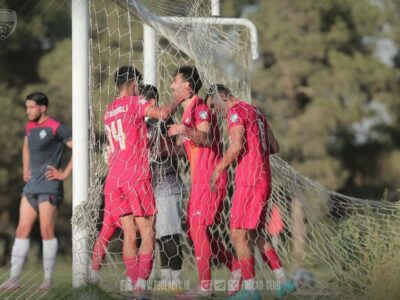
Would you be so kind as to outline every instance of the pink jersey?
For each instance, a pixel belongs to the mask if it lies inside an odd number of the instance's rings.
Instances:
[[[244,148],[237,158],[237,165],[235,175],[235,181],[236,185],[240,185],[264,187],[270,187],[271,181],[271,176],[269,158],[269,151],[268,147],[269,143],[268,138],[268,123],[266,117],[255,107],[243,101],[240,101],[230,108],[228,114],[228,130],[236,126],[241,126],[245,129],[244,138]]]
[[[203,122],[207,122],[211,124],[214,138],[211,146],[199,146],[189,139],[185,137],[184,144],[190,166],[192,186],[195,186],[208,188],[211,176],[217,164],[222,157],[222,146],[220,142],[220,134],[216,116],[211,111],[202,98],[196,96],[185,110],[182,117],[182,123],[189,128],[195,128]],[[227,175],[225,170],[221,175],[216,185],[218,189],[226,189]]]
[[[151,173],[148,161],[147,134],[147,127],[145,121],[145,111],[149,104],[148,100],[135,96],[125,96],[117,98],[108,106],[104,117],[105,129],[110,147],[109,162],[109,171],[107,179],[108,182],[118,186],[131,182],[134,183],[140,181],[151,179]]]

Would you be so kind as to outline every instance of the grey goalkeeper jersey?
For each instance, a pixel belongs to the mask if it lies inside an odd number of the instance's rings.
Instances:
[[[52,118],[48,118],[47,120],[39,124],[39,123],[31,121],[26,124],[26,136],[28,141],[29,153],[29,169],[31,173],[31,178],[26,184],[23,190],[26,193],[34,193],[49,194],[62,192],[63,186],[63,182],[59,180],[49,180],[44,176],[48,166],[53,166],[60,169],[61,160],[65,144],[72,139],[72,134],[71,129]]]
[[[160,157],[152,153],[155,149],[150,149],[150,162],[152,173],[152,184],[156,198],[171,195],[181,195],[183,186],[182,181],[178,173],[178,165],[177,158],[170,156],[164,157]],[[166,121],[163,121],[152,119],[147,120],[148,134],[148,138],[156,140],[156,144],[155,148],[160,145],[160,139],[165,139],[167,136],[167,126],[173,124],[173,120],[171,118]]]

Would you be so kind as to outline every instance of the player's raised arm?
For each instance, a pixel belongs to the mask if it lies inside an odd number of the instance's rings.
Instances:
[[[150,105],[146,108],[145,115],[146,116],[155,119],[160,119],[165,121],[166,120],[173,115],[176,111],[181,102],[185,100],[186,99],[180,99],[180,100],[175,98],[168,104],[161,107],[157,107],[156,105]]]

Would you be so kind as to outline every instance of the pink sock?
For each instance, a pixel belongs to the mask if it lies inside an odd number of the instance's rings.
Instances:
[[[110,238],[112,237],[115,231],[115,227],[114,226],[110,226],[106,224],[103,224],[102,228],[94,246],[91,264],[92,269],[98,272],[104,259],[105,254],[109,243]]]
[[[126,274],[131,280],[132,284],[135,284],[137,280],[138,276],[138,270],[139,264],[137,260],[137,256],[125,259],[124,260],[126,270]]]
[[[209,241],[207,232],[208,230],[206,225],[191,224],[190,233],[191,238],[193,242],[195,252],[195,256],[198,272],[198,277],[200,285],[208,289],[211,282],[211,270],[210,265],[211,251],[211,247]]]
[[[233,258],[232,268],[231,271],[235,271],[239,269],[240,269],[240,264],[238,260],[234,257]]]
[[[104,259],[105,254],[108,242],[107,242],[100,238],[98,238],[94,247],[91,262],[91,268],[96,271],[100,271],[99,270]]]
[[[269,266],[272,271],[276,269],[281,268],[282,265],[278,256],[274,249],[271,249],[267,251],[262,255],[264,261],[268,263]]]
[[[242,277],[245,281],[246,280],[256,277],[255,276],[254,257],[251,257],[251,258],[243,260],[239,260],[239,262],[242,274]]]
[[[153,264],[153,255],[152,253],[150,254],[140,254],[139,257],[139,261],[138,276],[139,278],[147,280],[149,277],[151,273]]]

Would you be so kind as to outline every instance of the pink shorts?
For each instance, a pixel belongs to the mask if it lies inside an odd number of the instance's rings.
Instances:
[[[262,188],[254,186],[249,186],[239,185],[235,187],[235,191],[232,198],[232,204],[230,218],[230,229],[260,229],[265,227],[266,217],[267,203],[270,193],[270,188]]]
[[[108,213],[113,218],[118,218],[122,216],[131,214],[137,217],[151,216],[156,214],[156,209],[155,200],[150,179],[133,183],[126,183],[118,187],[106,182],[104,192],[106,204],[105,210],[105,214]]]
[[[214,191],[216,192],[211,192],[210,188],[206,187],[192,187],[187,208],[187,222],[190,224],[207,225],[211,225],[220,221],[220,214],[223,208],[223,201],[226,195],[226,189]]]

